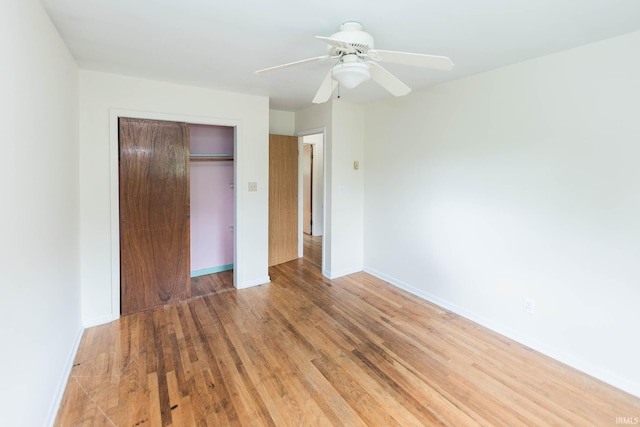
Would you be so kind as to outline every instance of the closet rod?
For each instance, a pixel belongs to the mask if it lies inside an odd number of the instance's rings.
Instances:
[[[202,161],[215,161],[219,160],[223,161],[233,160],[233,154],[220,154],[200,153],[193,153],[189,155],[191,160]]]
[[[190,158],[191,161],[232,161],[235,159],[231,156],[194,156],[196,157],[192,156]]]

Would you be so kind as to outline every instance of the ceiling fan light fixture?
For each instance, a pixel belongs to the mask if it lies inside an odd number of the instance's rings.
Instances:
[[[360,62],[340,62],[333,67],[333,78],[338,81],[341,86],[351,89],[370,79],[371,75],[367,64]]]

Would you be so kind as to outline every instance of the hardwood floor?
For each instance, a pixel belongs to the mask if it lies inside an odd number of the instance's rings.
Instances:
[[[225,292],[235,289],[233,285],[233,270],[230,270],[191,278],[191,297],[197,297]]]
[[[55,425],[59,426],[215,426],[231,425],[284,426],[330,425],[339,426],[487,425],[530,426],[597,426],[616,425],[616,417],[640,417],[640,399],[633,397],[364,273],[359,273],[335,280],[325,279],[320,272],[320,240],[311,238],[305,242],[305,258],[270,268],[271,284],[238,291],[230,290],[124,317],[109,324],[88,329],[83,337]]]

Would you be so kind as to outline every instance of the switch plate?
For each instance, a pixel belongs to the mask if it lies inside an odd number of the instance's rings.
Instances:
[[[527,297],[523,297],[523,310],[528,313],[533,315],[536,311],[536,307],[535,300],[531,298]]]
[[[248,191],[251,192],[257,192],[257,182],[248,182]]]

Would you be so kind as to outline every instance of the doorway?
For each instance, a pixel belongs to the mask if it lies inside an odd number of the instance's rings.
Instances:
[[[312,235],[313,213],[313,201],[312,197],[313,183],[313,144],[305,143],[303,141],[302,160],[302,167],[301,171],[302,175],[303,195],[303,221],[302,230],[305,235]]]
[[[300,196],[299,211],[299,222],[300,226],[299,239],[299,256],[306,256],[308,251],[324,253],[323,246],[324,222],[325,213],[324,208],[324,130],[304,132],[299,135],[299,192]],[[324,265],[324,257],[321,264]]]
[[[120,303],[120,314],[129,314],[192,297],[191,277],[204,275],[233,269],[234,251],[234,210],[235,204],[234,177],[235,127],[194,125],[178,122],[143,119],[118,118],[119,217]],[[232,272],[226,275],[226,285],[233,287]],[[195,182],[190,179],[193,167]]]
[[[234,180],[235,164],[234,150],[235,128],[228,126],[202,125],[190,124],[190,216],[191,224],[190,231],[191,253],[190,262],[191,296],[196,297],[227,291],[233,288],[234,251],[234,206],[235,184]]]

